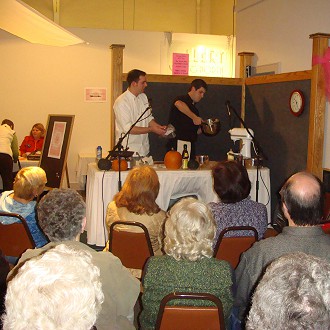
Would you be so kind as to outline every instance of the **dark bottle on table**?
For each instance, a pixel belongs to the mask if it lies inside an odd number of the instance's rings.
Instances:
[[[188,169],[189,155],[189,153],[187,149],[187,144],[184,144],[184,148],[182,154],[182,169]]]

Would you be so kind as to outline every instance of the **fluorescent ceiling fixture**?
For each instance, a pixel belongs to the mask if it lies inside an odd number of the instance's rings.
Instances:
[[[0,0],[0,28],[32,43],[54,46],[67,46],[82,43],[85,41],[83,40],[53,22],[26,4],[15,0]]]

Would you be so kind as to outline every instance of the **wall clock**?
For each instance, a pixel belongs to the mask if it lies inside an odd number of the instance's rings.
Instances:
[[[300,116],[303,111],[305,102],[303,93],[299,90],[293,90],[290,96],[289,103],[291,113],[296,116]]]

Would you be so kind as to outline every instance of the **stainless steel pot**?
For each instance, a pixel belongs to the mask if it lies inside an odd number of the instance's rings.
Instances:
[[[201,126],[202,132],[207,136],[215,136],[220,130],[220,120],[216,118],[211,118],[209,119],[203,120]]]

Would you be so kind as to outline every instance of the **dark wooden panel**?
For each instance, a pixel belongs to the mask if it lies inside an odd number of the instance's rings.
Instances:
[[[309,120],[310,80],[246,86],[246,123],[255,133],[255,137],[268,157],[268,161],[265,162],[266,166],[270,168],[271,180],[272,210],[274,210],[277,200],[276,194],[287,177],[295,172],[306,169],[307,161],[308,130]],[[293,89],[298,89],[304,92],[305,100],[305,107],[304,111],[300,117],[296,117],[291,114],[289,108],[289,97]]]

